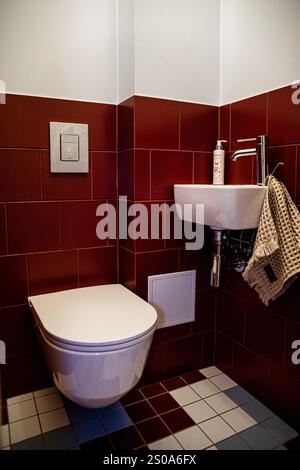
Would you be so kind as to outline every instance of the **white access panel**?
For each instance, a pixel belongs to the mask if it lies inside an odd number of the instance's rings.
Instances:
[[[195,319],[195,302],[196,280],[196,270],[148,276],[148,302],[153,305],[157,312],[158,316],[158,328],[163,328],[194,321]]]

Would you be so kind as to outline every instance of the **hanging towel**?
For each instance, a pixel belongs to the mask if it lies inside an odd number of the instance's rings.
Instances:
[[[293,202],[285,186],[274,177],[270,176],[267,181],[267,189],[252,256],[243,274],[245,281],[258,292],[260,298],[265,305],[269,305],[269,300],[274,300],[284,293],[296,279],[297,275],[300,271],[300,214],[297,208]]]

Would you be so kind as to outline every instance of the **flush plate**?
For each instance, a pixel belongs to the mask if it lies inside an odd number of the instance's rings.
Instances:
[[[50,169],[51,173],[88,173],[89,169],[88,150],[88,125],[86,124],[63,123],[57,122],[50,122]]]

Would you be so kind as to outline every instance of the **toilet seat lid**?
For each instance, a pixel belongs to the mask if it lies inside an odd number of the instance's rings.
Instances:
[[[157,319],[156,309],[148,303],[120,284],[114,284],[74,289],[53,293],[34,296],[27,298],[39,324],[49,335],[61,341],[69,344],[90,346],[115,344],[127,342],[145,334],[155,326]]]

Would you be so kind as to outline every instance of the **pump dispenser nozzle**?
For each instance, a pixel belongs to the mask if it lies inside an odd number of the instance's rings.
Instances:
[[[222,147],[222,143],[227,143],[227,140],[217,140],[217,143],[216,150],[220,150],[224,149]]]

